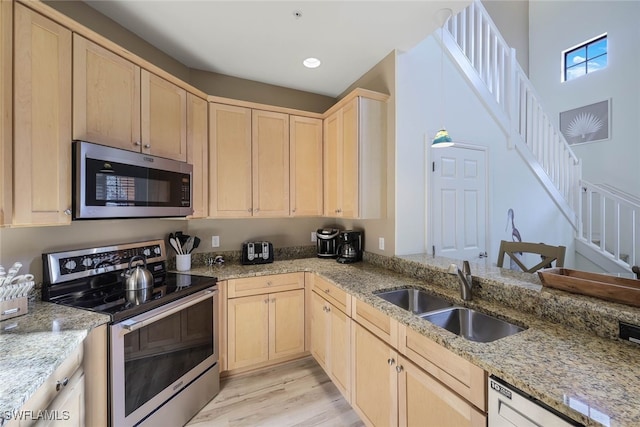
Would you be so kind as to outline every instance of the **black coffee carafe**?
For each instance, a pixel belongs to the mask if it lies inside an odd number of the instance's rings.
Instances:
[[[363,244],[363,231],[346,230],[339,233],[338,238],[337,254],[338,252],[337,262],[344,263],[354,263],[362,260]]]

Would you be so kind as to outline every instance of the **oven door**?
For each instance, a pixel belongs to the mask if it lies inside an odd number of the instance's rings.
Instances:
[[[218,368],[217,313],[217,290],[215,286],[112,325],[110,333],[110,378],[111,426],[135,426],[164,405],[164,413],[174,396],[181,395],[180,401],[198,401],[195,408],[188,410],[194,413],[185,415],[189,419],[217,393],[219,379]],[[206,377],[207,389],[203,394],[202,386],[194,385],[201,377]],[[185,398],[190,386],[199,395],[192,398]],[[176,408],[174,412],[185,412],[185,408]]]

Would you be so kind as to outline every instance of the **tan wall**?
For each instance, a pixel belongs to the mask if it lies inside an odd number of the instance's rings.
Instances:
[[[397,51],[392,51],[381,61],[343,92],[339,97],[340,99],[357,87],[371,90],[391,95],[387,103],[387,169],[386,173],[387,213],[386,218],[373,220],[341,220],[337,223],[344,229],[365,229],[365,251],[391,256],[395,254],[395,145],[396,125],[395,120],[396,100],[395,96],[396,62]],[[386,248],[382,251],[378,249],[379,237],[384,237]]]
[[[66,15],[90,29],[118,44],[133,53],[170,73],[186,82],[189,82],[189,69],[184,65],[155,47],[114,21],[92,8],[82,1],[50,0],[43,0],[47,5]]]
[[[18,260],[24,264],[21,272],[29,272],[33,274],[38,282],[42,279],[42,264],[41,257],[42,253],[91,247],[113,244],[166,238],[170,232],[180,231],[187,232],[187,221],[178,219],[130,219],[126,220],[75,221],[69,226],[14,228],[0,229],[0,263],[6,268]]]
[[[211,95],[290,108],[313,112],[322,113],[335,104],[336,99],[331,97],[269,84],[258,82],[206,71],[190,69],[190,84]]]
[[[211,252],[240,250],[242,243],[247,241],[266,240],[272,242],[276,248],[285,247],[315,245],[311,241],[311,233],[319,228],[330,225],[332,220],[315,217],[313,218],[275,218],[229,219],[210,219],[192,220],[188,222],[188,234],[198,236],[201,240],[201,245],[195,252]],[[211,236],[220,236],[220,248],[211,248]]]

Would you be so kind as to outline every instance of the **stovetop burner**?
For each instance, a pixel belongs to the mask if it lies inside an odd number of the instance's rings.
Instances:
[[[214,277],[166,272],[164,242],[160,240],[140,243],[47,254],[43,254],[44,275],[43,292],[43,300],[94,311],[110,315],[114,322],[126,319],[210,287],[214,286],[218,280]],[[154,283],[151,298],[142,304],[136,305],[127,300],[121,275],[123,270],[114,268],[107,271],[102,267],[92,269],[92,264],[88,262],[85,270],[77,268],[77,262],[88,258],[103,259],[105,253],[134,254],[143,253],[150,247],[157,248],[152,255],[155,261],[146,265],[153,275]],[[60,264],[72,267],[67,271],[59,268]]]

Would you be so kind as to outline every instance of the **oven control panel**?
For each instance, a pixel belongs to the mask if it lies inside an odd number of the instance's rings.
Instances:
[[[44,281],[51,284],[88,276],[99,274],[110,271],[115,271],[128,268],[129,261],[135,256],[143,256],[148,263],[166,261],[166,254],[164,240],[153,241],[71,251],[43,254],[43,262],[45,273]]]

